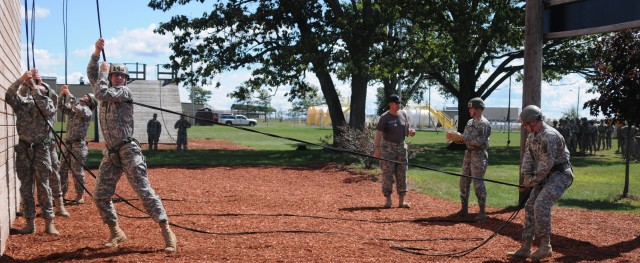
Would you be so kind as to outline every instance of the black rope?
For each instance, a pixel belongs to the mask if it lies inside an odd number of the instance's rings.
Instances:
[[[31,69],[30,64],[30,57],[29,44],[30,46],[29,39],[29,29],[28,18],[29,20],[28,11],[28,0],[26,0],[24,1],[25,13],[25,29],[26,45],[27,45],[26,49],[27,61],[26,66],[27,64],[27,70],[29,70]]]
[[[97,14],[99,29],[99,34],[100,38],[102,38],[101,21],[100,17],[99,0],[96,0]],[[106,55],[104,49],[102,49],[103,62],[104,61],[106,61]]]
[[[380,160],[423,169],[460,177],[465,177],[477,180],[481,180],[489,182],[521,188],[524,187],[519,185],[485,178],[478,178],[471,176],[450,172],[415,164],[401,162],[399,161],[382,158],[350,150],[314,143],[298,139],[273,134],[259,131],[253,129],[242,127],[221,123],[217,123],[217,124],[263,135],[276,138],[283,139],[305,144],[319,147],[329,149],[334,151],[343,152],[351,154]],[[211,120],[197,117],[149,105],[132,101],[130,103],[141,106],[182,116],[188,117],[207,122],[214,122]]]

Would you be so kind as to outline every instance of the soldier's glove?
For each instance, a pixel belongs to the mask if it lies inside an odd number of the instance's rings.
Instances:
[[[446,133],[446,138],[448,141],[452,141],[455,143],[462,144],[463,142],[463,135],[456,131],[450,131]]]
[[[523,184],[524,187],[532,188],[538,185],[538,182],[536,181],[534,176],[529,175],[525,175],[524,177]]]

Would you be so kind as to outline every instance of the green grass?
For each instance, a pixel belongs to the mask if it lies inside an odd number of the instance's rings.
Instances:
[[[150,167],[159,166],[187,166],[191,167],[214,166],[269,165],[300,165],[312,163],[343,162],[342,154],[332,154],[324,152],[318,147],[311,147],[306,151],[295,150],[300,143],[217,125],[215,126],[194,126],[189,131],[189,138],[209,138],[229,141],[250,147],[256,150],[240,151],[214,150],[191,150],[187,156],[171,151],[161,151],[157,155],[147,156],[147,162]],[[625,165],[620,156],[610,150],[600,152],[595,156],[573,157],[571,161],[574,167],[575,179],[573,184],[558,202],[559,206],[587,209],[640,213],[640,171],[640,163],[631,162],[629,194],[637,198],[619,200],[618,196],[623,193]],[[487,179],[518,185],[519,177],[519,152],[520,132],[516,131],[509,134],[494,130],[489,151],[489,164],[486,174]],[[425,152],[410,160],[411,164],[454,173],[460,173],[463,156],[463,151],[447,151],[443,132],[425,131],[418,131],[417,136],[409,139],[413,147],[423,147]],[[459,197],[458,185],[459,177],[415,167],[410,167],[408,174],[411,187],[426,194],[457,201]],[[271,121],[267,123],[261,122],[253,130],[320,144],[319,139],[333,132],[329,127],[325,129],[284,122]],[[501,208],[516,205],[519,193],[516,187],[486,182],[488,195],[487,202],[489,206]],[[91,151],[88,162],[91,167],[97,167],[102,154],[97,151]],[[471,203],[476,203],[475,197],[470,197]],[[377,168],[371,173],[380,173]],[[511,146],[506,146],[509,139]],[[614,139],[614,147],[618,144]]]

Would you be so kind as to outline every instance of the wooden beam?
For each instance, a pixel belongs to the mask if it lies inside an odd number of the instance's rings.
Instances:
[[[599,27],[577,30],[557,32],[550,33],[544,34],[544,39],[557,39],[585,35],[602,33],[613,32],[621,31],[629,29],[638,28],[640,27],[640,21],[633,21],[629,22]]]

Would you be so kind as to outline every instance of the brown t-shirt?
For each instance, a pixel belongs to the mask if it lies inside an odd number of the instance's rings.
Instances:
[[[394,115],[387,111],[381,115],[378,123],[375,129],[383,132],[383,140],[390,142],[397,143],[403,142],[408,133],[409,124],[406,115],[405,111],[398,111],[398,115]]]

